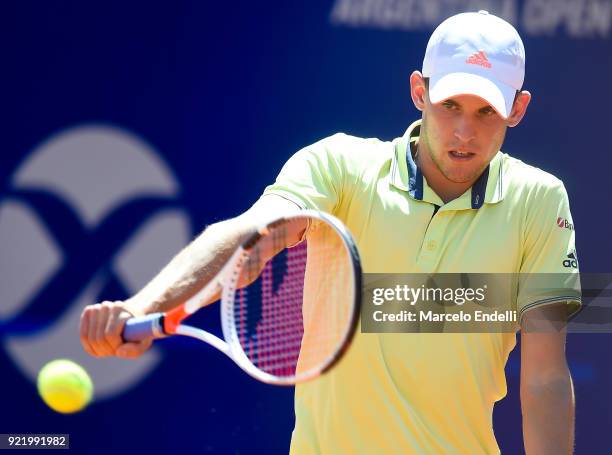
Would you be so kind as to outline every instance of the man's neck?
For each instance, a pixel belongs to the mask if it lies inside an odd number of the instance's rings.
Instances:
[[[475,181],[457,183],[449,180],[442,174],[427,152],[419,151],[417,144],[411,142],[411,150],[415,158],[415,162],[421,171],[429,186],[440,198],[445,204],[459,197],[467,191],[472,186]]]

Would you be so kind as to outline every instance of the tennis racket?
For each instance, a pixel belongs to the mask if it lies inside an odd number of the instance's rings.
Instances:
[[[361,267],[357,248],[349,232],[339,220],[328,214],[304,209],[292,216],[281,217],[262,226],[236,250],[217,276],[184,304],[168,312],[131,318],[125,324],[123,335],[124,341],[137,341],[149,337],[159,338],[171,335],[183,335],[195,338],[213,346],[231,358],[237,365],[254,378],[270,384],[289,385],[314,379],[329,370],[341,358],[350,342],[357,324],[361,299]],[[184,324],[183,320],[220,296],[222,339],[201,329]],[[295,245],[287,245],[290,239],[299,237],[302,232],[301,240]]]

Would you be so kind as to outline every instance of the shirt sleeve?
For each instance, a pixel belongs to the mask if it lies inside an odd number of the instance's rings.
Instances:
[[[345,171],[342,157],[333,145],[338,134],[320,141],[299,151],[290,158],[283,167],[275,182],[264,190],[263,195],[274,194],[285,198],[295,203],[303,209],[312,209],[333,214],[341,199]]]
[[[536,189],[527,202],[529,209],[526,213],[522,262],[520,270],[517,308],[520,321],[525,312],[539,306],[563,302],[568,305],[569,316],[579,310],[581,303],[581,294],[578,259],[575,247],[575,231],[566,190],[561,181],[555,181]]]

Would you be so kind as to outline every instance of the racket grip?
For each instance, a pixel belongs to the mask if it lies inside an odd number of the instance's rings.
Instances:
[[[154,313],[144,316],[131,318],[127,320],[124,326],[122,335],[123,341],[130,342],[140,341],[150,337],[159,338],[166,336],[163,330],[163,323],[164,313]]]

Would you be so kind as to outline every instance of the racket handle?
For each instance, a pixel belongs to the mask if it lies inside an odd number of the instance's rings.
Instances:
[[[144,316],[131,318],[127,320],[123,329],[122,337],[124,341],[131,342],[140,341],[150,337],[159,338],[166,336],[163,330],[163,323],[164,313],[154,313]]]

